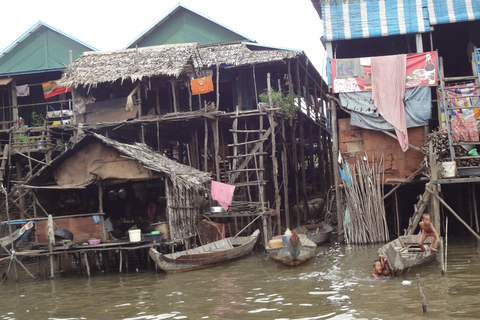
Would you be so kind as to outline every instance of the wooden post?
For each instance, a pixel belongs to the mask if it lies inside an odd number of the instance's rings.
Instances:
[[[399,212],[398,199],[397,192],[395,189],[394,195],[395,203],[395,207],[396,223],[397,229],[396,227],[396,232],[399,237],[400,235],[400,225]]]
[[[441,198],[430,189],[428,188],[425,189],[429,192],[443,204],[459,221],[478,239],[476,240],[480,240],[480,236],[472,229],[470,227],[451,207]]]
[[[217,181],[221,181],[220,176],[219,155],[219,121],[218,116],[212,123],[212,128],[214,144],[214,159],[215,171],[216,179]]]
[[[304,223],[306,224],[309,219],[309,215],[310,215],[307,197],[307,190],[305,162],[305,148],[304,125],[304,119],[303,116],[300,120],[300,156],[301,162],[300,169],[301,171],[302,193],[304,205]]]
[[[475,220],[476,232],[478,233],[480,232],[479,229],[479,222],[477,209],[476,194],[475,184],[472,184],[472,188],[473,202],[474,218]]]
[[[290,229],[290,223],[289,204],[288,189],[289,185],[288,180],[288,167],[286,150],[286,143],[284,143],[281,156],[282,158],[282,173],[283,177],[284,199],[284,207],[286,224],[286,228]],[[285,120],[286,119],[282,118],[282,135],[284,140],[286,140],[285,131]]]
[[[340,235],[343,230],[343,217],[341,193],[340,187],[339,185],[340,181],[340,177],[339,168],[337,160],[339,156],[338,134],[337,129],[337,121],[336,102],[332,99],[330,99],[331,122],[332,132],[332,152],[333,154],[332,163],[334,174],[334,183],[335,189],[336,205],[338,225],[338,231]]]
[[[298,165],[297,145],[296,138],[296,122],[294,119],[291,128],[291,137],[292,145],[293,161],[292,165],[294,169],[295,185],[295,197],[296,195],[295,202],[297,204],[299,204],[300,200],[299,192]],[[301,225],[300,224],[300,215],[301,214],[297,213],[297,226]]]
[[[204,126],[205,130],[204,143],[204,172],[208,172],[208,129],[207,118],[204,118]]]
[[[177,103],[176,90],[175,80],[173,79],[170,80],[171,84],[171,87],[173,99],[173,104],[174,110],[173,110],[176,114],[179,110],[178,109]]]
[[[281,226],[280,209],[281,201],[279,193],[278,178],[278,165],[276,155],[276,140],[275,129],[276,125],[274,117],[272,112],[269,112],[268,115],[270,126],[272,129],[271,141],[272,143],[272,153],[273,175],[274,184],[275,200],[275,207],[277,215],[277,230],[278,234],[281,234]],[[273,107],[271,93],[270,72],[267,75],[267,84],[269,100],[270,106]]]
[[[442,277],[445,273],[445,260],[444,255],[445,253],[444,248],[444,244],[443,239],[444,238],[440,237],[440,259],[441,271]]]
[[[448,217],[445,217],[446,220],[445,225],[445,250],[444,267],[444,271],[446,274],[447,270],[447,265],[448,247]]]
[[[258,96],[256,80],[255,68],[255,64],[253,64],[252,72],[253,74],[253,78],[255,93],[256,104],[256,108],[258,108]],[[269,72],[268,75],[270,75]]]
[[[188,80],[187,83],[188,83],[189,99],[189,110],[191,111],[193,110],[192,103],[192,99],[191,84],[190,80]]]
[[[161,150],[160,139],[160,138],[159,121],[156,122],[157,136],[157,152],[160,152],[158,153],[163,154],[163,150]]]
[[[86,252],[83,253],[86,269],[86,271],[89,278],[90,276],[90,270],[88,258],[88,253]]]
[[[162,114],[161,113],[160,102],[160,85],[158,85],[157,88],[157,90],[155,90],[156,94],[156,110],[158,115]],[[191,93],[189,89],[190,97],[190,108],[191,106]],[[190,109],[191,111],[191,108]]]
[[[417,286],[421,299],[422,303],[422,307],[423,313],[424,315],[428,315],[427,307],[426,303],[426,299],[421,288],[420,281],[420,275],[418,274],[416,274]]]
[[[215,55],[216,65],[216,100],[216,109],[218,112],[219,108],[220,99],[219,86],[219,68],[218,55],[218,51],[216,51],[216,57]],[[217,49],[221,48],[220,47],[220,44],[218,44]],[[218,118],[217,120],[217,131],[218,129]]]

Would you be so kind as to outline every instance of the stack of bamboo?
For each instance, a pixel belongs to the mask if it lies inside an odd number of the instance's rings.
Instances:
[[[389,241],[389,237],[383,198],[383,189],[384,159],[383,155],[375,159],[374,155],[370,164],[366,152],[363,158],[357,158],[353,167],[350,167],[346,161],[342,161],[341,172],[345,194],[344,201],[344,210],[345,214],[344,221],[345,238],[347,243],[354,244],[365,244]]]

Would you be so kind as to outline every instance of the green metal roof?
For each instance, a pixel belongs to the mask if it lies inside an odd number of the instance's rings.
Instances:
[[[136,46],[142,47],[167,44],[190,43],[211,44],[215,43],[244,41],[255,42],[255,41],[217,22],[180,4],[179,4],[164,17],[130,43],[126,48],[133,48]]]
[[[72,50],[72,59],[74,60],[85,51],[97,50],[47,25],[42,22],[38,22],[35,26],[30,29],[12,44],[0,53],[0,75],[9,75],[65,69],[70,63],[70,56],[69,51]]]

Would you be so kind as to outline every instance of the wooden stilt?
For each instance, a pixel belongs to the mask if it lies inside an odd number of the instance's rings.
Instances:
[[[301,179],[302,195],[304,206],[304,223],[307,224],[309,219],[309,215],[310,215],[307,197],[307,184],[306,180],[305,159],[305,148],[304,125],[304,121],[303,117],[300,121],[300,159],[303,161],[300,161]]]
[[[286,224],[286,228],[290,228],[290,220],[289,201],[289,197],[288,190],[289,186],[288,171],[288,163],[286,149],[287,146],[285,142],[284,142],[282,150],[282,174],[283,178],[284,198],[284,207]],[[286,141],[285,126],[285,119],[282,119],[282,134],[284,141]]]
[[[339,156],[339,149],[338,140],[337,125],[336,102],[331,98],[330,103],[331,118],[332,134],[332,150],[333,156],[332,161],[333,165],[335,193],[338,225],[338,229],[339,235],[343,233],[343,215],[341,191],[339,186],[340,176],[338,164],[337,160]]]
[[[88,253],[86,252],[83,253],[85,263],[86,271],[89,278],[90,276],[90,268],[88,258]]]
[[[272,172],[274,184],[275,200],[275,207],[277,216],[280,217],[280,211],[281,201],[279,193],[278,178],[278,166],[276,154],[276,132],[275,128],[277,124],[276,124],[274,116],[272,112],[268,112],[268,118],[270,123],[270,127],[272,131],[271,137],[272,149],[272,158],[273,174]],[[270,72],[267,75],[267,84],[269,100],[270,106],[273,107],[272,95],[271,93]],[[281,219],[277,219],[277,230],[278,234],[281,234]]]
[[[204,143],[204,172],[208,172],[208,129],[207,118],[204,118],[204,126],[205,130]]]
[[[396,190],[394,194],[395,203],[395,207],[396,223],[396,232],[399,237],[400,235],[400,224],[399,213],[398,198]]]
[[[473,205],[473,206],[476,231],[478,233],[480,232],[479,227],[479,222],[477,208],[476,193],[475,184],[472,184]]]
[[[420,275],[418,274],[416,274],[417,286],[417,288],[419,292],[421,299],[422,303],[422,307],[423,313],[424,315],[428,315],[427,307],[426,303],[426,299],[424,294],[421,288],[420,281]]]
[[[425,189],[429,192],[443,204],[459,221],[478,239],[476,240],[480,240],[480,236],[472,229],[470,227],[451,207],[441,198],[430,189],[428,187]]]
[[[447,265],[448,247],[448,217],[445,217],[446,220],[445,225],[445,250],[444,267],[444,271],[446,274],[447,270]]]
[[[121,249],[119,249],[119,273],[122,273],[123,255],[123,253]]]

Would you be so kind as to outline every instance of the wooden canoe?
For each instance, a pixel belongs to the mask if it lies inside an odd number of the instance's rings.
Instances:
[[[331,225],[322,221],[316,224],[303,225],[292,230],[298,234],[306,234],[308,238],[318,245],[327,242],[330,238],[333,229]]]
[[[429,247],[433,237],[427,237],[424,243],[424,246],[427,251],[423,253],[418,245],[420,235],[409,235],[407,236],[402,236],[386,244],[379,248],[378,253],[386,257],[389,267],[396,275],[407,271],[408,269],[420,266],[435,259],[436,255],[436,251],[430,251]],[[441,250],[438,247],[437,250]]]
[[[289,249],[285,246],[279,247],[271,247],[267,244],[266,249],[265,247],[267,253],[273,260],[278,261],[290,266],[296,266],[302,263],[311,258],[314,254],[317,246],[314,242],[307,238],[306,234],[297,234],[300,239],[301,246],[301,250],[299,255],[295,260],[292,256]],[[271,238],[274,240],[282,239],[282,235]]]
[[[4,253],[4,248],[8,248],[7,249],[11,248],[11,243],[18,243],[24,240],[28,235],[33,226],[33,221],[29,221],[29,222],[25,224],[19,229],[18,229],[11,234],[4,237],[0,238],[0,248]]]
[[[241,257],[251,253],[259,235],[258,228],[252,235],[241,237],[231,237],[223,239],[195,248],[170,254],[164,254],[160,253],[154,248],[149,248],[149,254],[155,263],[157,267],[169,273],[184,272],[203,268],[223,262]]]

